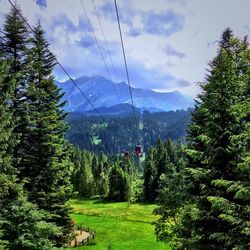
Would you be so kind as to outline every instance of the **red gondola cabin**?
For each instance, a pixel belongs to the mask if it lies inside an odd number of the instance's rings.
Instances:
[[[141,145],[136,145],[135,149],[135,153],[137,156],[141,156],[142,154],[142,149]]]

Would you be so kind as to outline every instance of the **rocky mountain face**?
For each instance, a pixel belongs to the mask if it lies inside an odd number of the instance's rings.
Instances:
[[[76,83],[93,104],[96,109],[102,113],[118,113],[132,109],[128,86],[125,82],[115,83],[101,76],[94,76],[92,77],[82,77],[75,80]],[[186,97],[177,91],[165,93],[161,93],[150,90],[136,88],[132,88],[131,87],[134,105],[138,110],[148,110],[152,112],[176,110],[186,109],[193,106],[194,104],[192,99]],[[65,111],[72,112],[91,113],[92,107],[81,94],[79,91],[71,81],[64,82],[57,82],[57,84],[65,94],[62,100],[67,100]]]

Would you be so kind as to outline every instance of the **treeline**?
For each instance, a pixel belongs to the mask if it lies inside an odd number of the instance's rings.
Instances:
[[[138,113],[135,120],[133,115],[113,116],[114,115],[104,116],[88,116],[77,113],[71,113],[68,117],[69,129],[67,133],[67,137],[70,142],[82,149],[95,152],[103,152],[106,154],[116,154],[128,150],[133,151],[136,144],[141,143],[146,151],[152,146],[156,144],[158,138],[164,141],[169,138],[172,140],[176,141],[180,138],[184,138],[191,118],[191,109],[188,110],[151,113],[145,110],[140,116]]]
[[[90,197],[95,195],[100,197],[104,199],[115,201],[127,201],[132,199],[135,195],[132,187],[137,180],[138,176],[138,172],[136,159],[132,158],[126,159],[122,156],[110,156],[108,157],[102,153],[98,155],[88,151],[82,151],[78,148],[74,148],[71,158],[74,168],[72,172],[71,181],[76,197]]]
[[[74,147],[72,151],[71,158],[73,165],[71,179],[75,197],[86,198],[96,196],[106,200],[119,201],[135,201],[151,203],[157,203],[163,191],[169,190],[168,194],[170,195],[173,188],[184,198],[179,200],[182,202],[186,195],[184,187],[183,169],[186,166],[187,160],[185,153],[185,145],[179,141],[175,143],[169,139],[165,143],[158,138],[156,146],[150,148],[146,155],[145,162],[140,162],[140,157],[132,155],[126,156],[122,154],[120,155],[107,156],[103,153],[99,154],[84,150]],[[143,172],[141,172],[140,164],[143,164]],[[173,197],[172,205],[177,203]]]
[[[165,142],[162,142],[159,138],[156,145],[156,146],[151,148],[147,153],[144,165],[144,179],[143,186],[144,194],[143,192],[144,201],[149,202],[156,202],[164,187],[165,192],[167,187],[171,191],[173,187],[176,192],[179,186],[182,182],[182,171],[185,166],[186,162],[186,158],[184,152],[185,147],[180,141],[175,143],[169,139]],[[168,194],[171,192],[167,192]]]
[[[197,249],[246,250],[250,248],[250,136],[250,51],[247,38],[241,40],[233,36],[231,29],[227,29],[223,32],[220,42],[217,56],[211,61],[205,83],[201,85],[202,91],[196,104],[187,138],[187,143],[183,151],[183,156],[176,157],[180,152],[179,147],[175,148],[169,143],[165,145],[158,143],[157,147],[150,151],[147,157],[145,168],[145,177],[144,185],[146,197],[156,201],[159,205],[155,212],[160,216],[155,225],[155,232],[159,240],[169,242],[174,249]]]
[[[47,50],[48,44],[44,37],[44,33],[39,23],[34,28],[34,35],[29,32],[24,21],[20,16],[16,8],[12,8],[10,12],[6,17],[0,37],[0,245],[1,249],[25,250],[29,249],[46,250],[64,246],[68,242],[68,238],[72,228],[69,212],[70,208],[66,205],[71,193],[70,176],[71,164],[68,144],[64,138],[66,127],[64,123],[65,114],[62,110],[63,104],[59,101],[62,95],[54,83],[52,71],[55,64],[55,57]]]

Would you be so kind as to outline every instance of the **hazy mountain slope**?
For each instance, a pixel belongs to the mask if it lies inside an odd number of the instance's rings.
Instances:
[[[109,108],[121,104],[131,104],[128,85],[124,82],[118,83],[113,83],[109,80],[103,77],[99,76],[94,76],[92,77],[82,77],[75,80],[75,81],[84,93],[94,105],[97,108]],[[191,99],[184,96],[177,91],[166,93],[160,93],[150,90],[141,89],[137,88],[132,88],[132,94],[135,107],[140,109],[144,109],[160,111],[160,110],[165,111],[182,109],[186,109],[193,106],[193,102]],[[64,99],[68,101],[66,107],[66,111],[83,112],[88,111],[92,109],[91,105],[85,100],[77,88],[73,84],[70,80],[62,83],[57,83],[62,90],[65,94]],[[117,107],[113,109],[117,109]]]

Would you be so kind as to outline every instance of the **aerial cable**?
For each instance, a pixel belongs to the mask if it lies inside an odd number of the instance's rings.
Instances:
[[[125,51],[121,28],[119,14],[117,5],[117,1],[115,0],[114,0],[115,8],[117,17],[117,21],[118,25],[120,38],[122,49],[124,61],[125,68],[126,72],[127,80],[128,81],[130,97],[133,110],[134,117],[135,123],[136,121],[136,117],[135,108],[133,100],[132,92],[131,87],[129,75],[127,63]],[[139,144],[142,140],[141,139],[140,124],[140,118],[139,116],[138,124],[138,128]]]
[[[55,56],[49,49],[47,45],[43,44],[42,45],[53,57],[55,61],[60,67],[65,74],[69,79],[76,87],[82,95],[87,101],[91,106],[96,113],[100,115],[100,114],[88,97],[84,94],[80,87],[79,87],[75,81],[69,74],[63,66],[58,60]],[[33,33],[35,34],[35,32],[34,30],[28,22],[23,16],[20,12],[12,2],[13,1],[9,0],[8,1],[10,4],[12,6],[22,19],[32,32]]]
[[[111,75],[106,62],[103,54],[97,39],[92,25],[89,18],[87,14],[87,12],[82,1],[83,0],[80,0],[81,5],[87,19],[89,24],[94,37],[94,39],[98,48],[100,55],[103,61],[108,75],[110,80],[112,81]],[[119,98],[118,94],[115,87],[113,83],[112,84],[113,88],[118,98]]]
[[[118,82],[118,78],[117,73],[115,69],[112,57],[110,51],[107,41],[103,28],[101,23],[100,14],[99,14],[97,9],[96,7],[95,0],[92,0],[93,5],[95,10],[96,15],[98,19],[99,24],[102,32],[106,47],[107,52],[109,56],[113,71],[114,76],[116,77],[116,81]]]
[[[134,118],[136,123],[136,121],[135,107],[134,106],[132,93],[130,81],[128,70],[126,57],[125,52],[123,40],[121,29],[120,21],[119,16],[118,9],[117,5],[116,0],[114,0],[115,7],[117,18],[118,25],[120,38],[122,48],[123,56],[125,67],[127,79],[129,87],[129,90],[131,102],[133,110]]]

